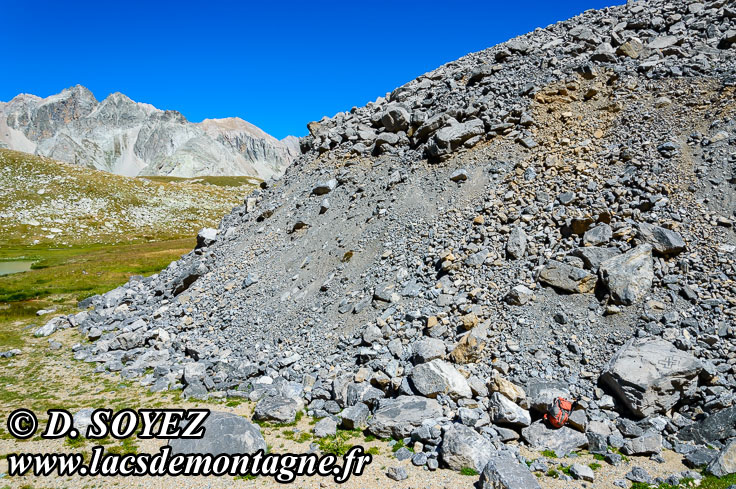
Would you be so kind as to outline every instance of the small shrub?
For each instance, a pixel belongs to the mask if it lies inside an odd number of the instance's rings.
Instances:
[[[463,467],[460,471],[461,476],[462,475],[469,476],[475,476],[479,475],[479,472],[473,468],[469,467]]]

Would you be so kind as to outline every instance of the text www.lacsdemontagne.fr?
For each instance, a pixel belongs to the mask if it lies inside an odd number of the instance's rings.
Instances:
[[[94,446],[89,463],[84,463],[84,455],[77,453],[50,453],[40,454],[24,453],[7,455],[8,476],[20,476],[30,474],[37,476],[48,476],[54,474],[60,476],[251,476],[273,477],[278,483],[291,483],[299,476],[311,476],[332,477],[336,483],[343,483],[353,475],[361,476],[364,469],[372,460],[372,455],[364,453],[362,446],[353,446],[342,458],[342,463],[338,464],[339,458],[332,454],[268,454],[261,450],[253,454],[171,454],[171,447],[163,446],[157,454],[105,454],[103,446]]]

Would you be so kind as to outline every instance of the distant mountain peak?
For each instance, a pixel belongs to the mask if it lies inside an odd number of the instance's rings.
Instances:
[[[129,176],[143,174],[188,177],[211,175],[244,175],[266,178],[281,174],[299,153],[292,141],[282,143],[254,125],[240,118],[206,119],[200,123],[191,123],[179,111],[158,109],[152,105],[134,101],[121,92],[114,92],[100,102],[88,88],[78,84],[45,98],[29,94],[20,94],[7,103],[0,103],[0,146],[50,157],[62,161]]]

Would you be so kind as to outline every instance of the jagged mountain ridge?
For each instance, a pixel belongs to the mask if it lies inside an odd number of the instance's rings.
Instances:
[[[0,103],[0,145],[16,150],[40,155],[125,176],[154,175],[189,177],[210,175],[255,176],[264,179],[280,175],[299,152],[297,138],[289,137],[280,141],[240,118],[208,119],[200,123],[189,122],[181,113],[169,110],[160,110],[149,104],[136,102],[121,93],[113,93],[100,102],[84,86],[78,85],[46,98],[22,93],[6,103]]]

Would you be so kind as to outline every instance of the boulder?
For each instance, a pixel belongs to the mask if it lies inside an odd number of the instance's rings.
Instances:
[[[329,436],[335,436],[337,427],[337,422],[333,418],[329,417],[325,417],[316,423],[313,430],[315,437],[319,438],[323,438]]]
[[[425,337],[413,343],[414,360],[418,363],[424,363],[443,358],[446,352],[446,347],[443,341],[439,339]]]
[[[624,254],[609,259],[600,264],[599,274],[603,283],[610,293],[611,301],[617,304],[630,305],[642,298],[650,289],[654,278],[652,256],[652,245],[644,244],[636,247]]]
[[[87,428],[92,425],[91,416],[95,409],[93,408],[83,408],[73,415],[73,425],[75,429],[77,429],[81,436],[86,436]]]
[[[579,463],[574,463],[570,468],[570,472],[573,477],[578,480],[582,480],[592,482],[595,477],[593,470],[587,465]]]
[[[397,105],[389,105],[381,117],[381,121],[386,130],[390,132],[406,131],[408,129],[411,118],[410,114],[404,107]]]
[[[512,382],[500,376],[500,374],[496,374],[491,377],[488,384],[489,388],[492,392],[497,392],[503,395],[515,403],[525,398],[526,394],[524,390]]]
[[[639,223],[637,236],[644,242],[652,245],[654,251],[658,254],[666,256],[676,255],[685,249],[686,243],[680,234],[674,231],[658,226],[646,223]]]
[[[485,132],[484,122],[479,119],[472,119],[460,124],[454,119],[449,119],[449,124],[437,131],[427,147],[427,152],[430,157],[437,158],[447,156],[461,144],[473,137],[483,135]]]
[[[393,480],[398,481],[402,481],[408,478],[408,475],[404,467],[398,466],[388,468],[386,473],[387,477]]]
[[[271,396],[263,398],[259,401],[255,408],[253,418],[259,421],[270,421],[278,423],[290,423],[294,421],[298,410],[302,408],[301,403],[296,400],[281,396]]]
[[[473,397],[469,384],[463,375],[449,363],[442,360],[437,359],[427,363],[421,364],[415,367],[410,374],[410,378],[413,385],[417,392],[424,396],[431,398],[435,398],[438,394],[446,394],[455,399]]]
[[[469,467],[481,472],[495,453],[492,443],[473,429],[458,423],[455,423],[443,428],[442,442],[439,449],[442,462],[448,467],[453,470],[459,471],[465,467]]]
[[[570,398],[570,392],[567,385],[561,382],[547,381],[530,381],[526,386],[526,394],[531,408],[541,413],[546,412],[548,407],[556,397]]]
[[[697,387],[697,377],[702,368],[702,364],[690,354],[677,348],[670,343],[657,337],[631,339],[612,357],[601,376],[601,382],[610,387],[613,391],[635,415],[642,417],[666,412],[682,399],[693,395]]]
[[[371,433],[381,438],[392,437],[397,439],[409,436],[414,429],[422,425],[423,421],[443,417],[443,409],[436,400],[419,396],[400,396],[396,398],[380,400],[376,409],[368,423],[368,428]]]
[[[504,299],[508,304],[513,305],[519,306],[524,305],[530,301],[534,296],[533,291],[524,285],[520,284],[513,287],[506,295]]]
[[[592,246],[587,246],[573,250],[570,254],[582,259],[586,269],[590,270],[594,273],[597,273],[601,263],[613,257],[620,255],[621,253],[617,248],[611,248]]]
[[[260,450],[266,451],[266,443],[258,426],[253,424],[241,416],[224,412],[212,411],[204,422],[205,433],[203,437],[198,439],[175,439],[168,442],[173,454],[182,454],[205,453],[214,455],[227,454],[253,454]]]
[[[705,416],[702,420],[684,427],[678,433],[678,438],[684,441],[693,441],[699,444],[706,444],[715,441],[736,437],[736,405]]]
[[[626,441],[622,449],[622,452],[627,455],[650,455],[661,452],[662,448],[662,438],[661,434],[653,431],[648,431],[640,436]]]
[[[54,318],[49,321],[43,326],[39,328],[34,332],[34,336],[39,337],[47,337],[55,332],[60,329],[65,329],[69,327],[69,322],[67,318],[63,316],[59,316]]]
[[[529,412],[519,406],[502,394],[498,392],[494,392],[489,401],[489,410],[492,423],[522,426],[529,426],[531,423],[531,418]]]
[[[573,293],[588,293],[594,290],[596,285],[597,277],[593,274],[585,270],[566,263],[550,260],[540,273],[539,280],[544,283],[562,291]]]
[[[476,362],[485,348],[487,342],[488,332],[488,322],[476,327],[464,334],[456,344],[449,356],[452,361],[458,364],[462,364]]]
[[[716,459],[708,465],[708,471],[712,474],[718,477],[723,477],[730,474],[736,473],[736,439],[732,439],[721,451]]]
[[[338,183],[336,179],[331,179],[325,182],[318,182],[316,186],[312,190],[312,194],[317,195],[324,195],[329,193],[336,188]]]
[[[611,239],[613,234],[612,229],[608,224],[602,223],[584,232],[583,241],[584,246],[597,246],[608,243]]]
[[[510,231],[506,246],[506,252],[509,257],[516,260],[522,258],[526,252],[527,242],[527,235],[521,227],[516,226]]]
[[[520,463],[510,456],[499,455],[492,457],[482,472],[480,480],[480,489],[541,489],[538,480],[529,470],[526,466]]]
[[[341,427],[348,430],[361,429],[365,427],[370,413],[368,408],[365,404],[359,403],[346,408],[340,413],[341,420]]]
[[[538,420],[522,430],[522,438],[529,444],[532,449],[541,450],[547,449],[552,450],[559,456],[563,456],[576,450],[587,447],[588,441],[587,436],[566,426],[556,429],[549,428],[542,420]]]
[[[213,228],[203,228],[197,235],[197,241],[195,249],[206,247],[213,245],[217,240],[218,230]]]

